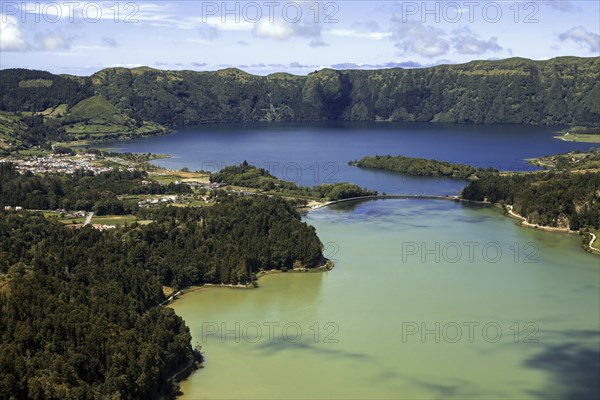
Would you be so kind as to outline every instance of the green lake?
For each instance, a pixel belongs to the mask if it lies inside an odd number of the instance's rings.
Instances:
[[[433,200],[378,200],[337,205],[310,212],[303,220],[315,227],[326,248],[324,254],[337,262],[334,270],[322,273],[280,273],[260,278],[258,290],[207,288],[186,294],[171,305],[190,327],[194,343],[201,344],[206,358],[205,367],[180,383],[185,399],[320,399],[537,398],[597,398],[600,391],[597,380],[600,349],[600,259],[581,250],[579,236],[522,228],[496,208]]]

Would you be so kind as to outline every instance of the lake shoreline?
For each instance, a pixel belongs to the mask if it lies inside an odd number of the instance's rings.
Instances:
[[[498,206],[502,208],[506,211],[509,216],[515,219],[520,220],[521,223],[519,225],[524,227],[536,229],[548,232],[576,233],[579,232],[571,230],[569,228],[555,227],[543,225],[528,223],[527,218],[513,211],[513,205],[507,205],[503,207],[499,205]]]
[[[287,270],[286,271],[273,269],[260,271],[256,273],[256,278],[247,284],[218,284],[208,283],[200,285],[196,285],[180,290],[173,294],[166,300],[159,305],[165,306],[169,306],[174,303],[184,295],[202,290],[202,289],[217,288],[240,289],[244,290],[261,288],[258,284],[258,280],[263,277],[276,274],[293,273],[293,274],[300,273],[318,273],[330,271],[336,266],[331,260],[326,260],[324,264],[318,267],[312,268],[298,268]]]
[[[492,203],[488,201],[477,201],[464,199],[458,196],[446,195],[448,196],[428,195],[377,195],[373,196],[368,196],[345,199],[327,202],[313,207],[308,211],[316,210],[333,205],[346,202],[375,200],[398,199],[442,200],[449,200],[464,203],[492,206],[504,211],[509,217],[520,221],[519,226],[527,228],[535,229],[546,232],[580,234],[579,231],[575,231],[568,228],[555,227],[529,223],[526,218],[516,213],[512,210],[512,206],[504,206],[498,203]],[[582,245],[585,251],[592,254],[600,255],[600,252],[592,246],[596,239],[596,235],[590,232],[591,236],[589,243]]]
[[[554,227],[544,225],[534,224],[528,222],[526,217],[514,212],[512,205],[501,206],[500,204],[495,204],[498,208],[503,209],[508,216],[512,218],[520,221],[519,226],[527,228],[535,229],[546,232],[575,234],[582,235],[579,231],[572,230],[568,228]],[[592,254],[596,255],[600,255],[600,251],[593,246],[593,244],[596,240],[596,235],[590,232],[591,237],[588,243],[583,243],[582,246],[585,251]]]

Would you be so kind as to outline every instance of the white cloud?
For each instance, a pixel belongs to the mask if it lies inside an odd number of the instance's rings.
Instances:
[[[28,50],[30,46],[25,39],[15,16],[0,14],[0,50],[5,51],[24,51]]]
[[[61,30],[38,33],[32,38],[31,43],[26,40],[16,17],[9,15],[0,14],[0,50],[5,51],[18,51],[22,52],[29,51],[34,51],[57,52],[71,49],[71,45],[72,37],[67,37]]]
[[[285,40],[290,38],[294,36],[295,32],[292,25],[282,20],[275,20],[271,22],[267,19],[261,19],[254,27],[254,33],[257,37],[266,38],[270,38],[280,40]]]
[[[497,52],[503,49],[498,43],[498,39],[496,37],[492,37],[488,40],[480,40],[473,34],[463,34],[452,38],[453,44],[458,53],[464,54],[479,55],[488,52]]]
[[[72,39],[65,36],[62,32],[58,31],[50,32],[40,33],[36,34],[35,39],[34,47],[38,50],[51,52],[70,49],[71,47],[70,43]]]
[[[395,46],[401,54],[415,54],[424,57],[430,58],[442,56],[449,53],[451,46],[458,54],[479,55],[489,52],[498,52],[505,49],[499,45],[497,37],[492,37],[486,40],[481,38],[467,27],[456,29],[448,34],[444,30],[431,26],[427,26],[420,22],[416,21],[401,22],[397,19],[393,20],[396,24],[393,31],[392,39],[396,41]]]
[[[322,21],[315,21],[314,11],[313,9],[315,3],[310,1],[296,1],[289,4],[295,4],[297,12],[295,14],[291,11],[285,13],[270,15],[263,13],[262,18],[253,24],[252,32],[255,37],[279,40],[287,40],[295,38],[305,38],[310,40],[308,44],[312,47],[318,47],[327,45],[322,39]]]
[[[362,31],[351,29],[335,29],[328,31],[328,33],[336,36],[356,38],[362,38],[376,40],[380,40],[392,37],[392,32],[372,31]]]
[[[321,33],[320,27],[318,24],[297,22],[294,23],[286,21],[282,19],[275,19],[270,22],[268,18],[264,18],[254,24],[253,31],[254,35],[261,38],[269,38],[279,40],[286,40],[297,37],[313,38],[312,45],[322,45],[323,42],[319,40]]]
[[[374,21],[368,21],[366,22],[356,22],[351,25],[350,29],[333,29],[325,32],[335,36],[355,38],[361,38],[375,40],[383,40],[392,37],[392,32],[381,29],[378,23]]]
[[[440,29],[429,26],[425,26],[422,22],[414,21],[401,22],[400,19],[392,18],[395,23],[393,34],[393,38],[397,41],[395,45],[402,54],[413,53],[428,58],[441,56],[447,53],[450,46],[448,41],[445,37],[445,33]]]
[[[562,41],[571,40],[585,47],[589,47],[589,50],[594,53],[598,53],[600,50],[600,35],[588,31],[582,26],[578,26],[572,28],[567,31],[560,34],[558,38]]]
[[[217,28],[224,31],[250,31],[254,28],[254,24],[250,22],[241,20],[236,21],[234,17],[226,18],[224,20],[220,17],[190,17],[185,20],[193,24],[197,27],[206,26]]]

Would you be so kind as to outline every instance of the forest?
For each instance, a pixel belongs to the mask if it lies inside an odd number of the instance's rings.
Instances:
[[[164,284],[180,289],[191,285],[207,283],[249,284],[258,270],[290,270],[294,268],[316,268],[326,263],[322,255],[322,245],[313,227],[302,222],[294,203],[277,197],[228,195],[221,198],[218,204],[212,207],[192,208],[165,207],[140,210],[140,217],[157,221],[145,227],[131,227],[124,233],[130,237],[132,248],[130,255],[135,262],[156,273]]]
[[[162,126],[174,126],[229,122],[342,120],[349,121],[409,121],[451,123],[526,124],[542,124],[600,126],[600,58],[561,57],[543,61],[536,61],[520,58],[492,61],[477,61],[456,65],[443,65],[422,69],[344,70],[323,69],[305,76],[278,73],[267,76],[256,76],[231,68],[213,72],[165,71],[147,67],[105,69],[85,78],[51,74],[47,72],[9,69],[0,70],[0,111],[15,113],[49,113],[45,122],[56,130],[43,135],[60,138],[62,129],[85,138],[105,137],[113,139],[120,135],[127,137],[167,132]],[[39,142],[39,134],[28,140],[32,143]],[[58,106],[63,107],[64,114],[56,112]]]
[[[515,212],[526,218],[530,223],[554,227],[567,227],[572,230],[577,230],[586,227],[600,228],[600,172],[587,172],[583,173],[558,171],[544,172],[503,175],[497,174],[486,174],[478,180],[472,181],[464,188],[461,195],[467,200],[482,201],[512,205]]]
[[[204,208],[185,208],[167,207],[141,210],[145,217],[157,221],[148,225],[133,224],[118,230],[100,232],[89,227],[70,229],[39,214],[0,211],[0,273],[9,279],[0,282],[0,398],[15,399],[173,398],[178,389],[167,378],[192,356],[189,329],[171,309],[159,305],[165,300],[161,285],[173,286],[175,290],[202,283],[249,284],[261,269],[315,268],[324,264],[323,247],[313,228],[302,222],[293,204],[277,197],[258,196],[246,197],[232,195],[221,198],[219,204]]]
[[[169,376],[192,357],[189,328],[171,309],[158,306],[164,299],[159,279],[146,269],[128,261],[125,247],[117,235],[102,233],[89,228],[78,230],[69,229],[40,215],[0,212],[0,269],[11,277],[0,289],[0,399],[49,399],[144,398],[149,399],[174,398],[178,388],[168,381]]]
[[[265,169],[253,166],[244,161],[241,165],[227,166],[220,171],[211,175],[211,181],[217,183],[224,183],[231,185],[259,189],[266,192],[270,192],[285,196],[293,197],[303,199],[313,199],[318,200],[325,199],[331,201],[357,197],[376,195],[376,191],[369,190],[350,183],[342,183],[324,184],[312,187],[304,187],[291,182],[276,178]]]
[[[368,156],[356,161],[350,161],[348,164],[356,167],[378,169],[401,173],[413,176],[442,177],[461,179],[474,180],[487,173],[497,173],[498,171],[492,168],[484,169],[466,165],[428,159],[417,158],[401,156]]]

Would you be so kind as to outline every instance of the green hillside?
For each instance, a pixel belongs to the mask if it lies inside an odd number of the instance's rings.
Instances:
[[[101,120],[102,119],[109,120],[113,117],[118,116],[119,113],[116,107],[100,96],[94,96],[77,103],[70,111],[72,118],[91,119]]]
[[[145,67],[131,69],[110,67],[85,78],[51,74],[45,71],[0,70],[0,110],[8,112],[40,112],[66,105],[70,111],[64,115],[51,111],[47,117],[55,119],[54,124],[65,126],[68,133],[84,138],[129,136],[165,132],[158,124],[168,126],[231,122],[348,120],[353,121],[411,121],[451,123],[530,124],[578,125],[588,127],[600,126],[600,57],[590,58],[563,57],[545,61],[535,61],[519,58],[496,61],[475,61],[458,65],[442,65],[424,69],[338,70],[324,69],[305,76],[278,73],[267,76],[257,76],[232,68],[214,72],[166,71]]]
[[[109,69],[98,72],[91,77],[93,89],[121,109],[133,112],[145,119],[151,119],[167,125],[184,125],[211,122],[243,122],[281,120],[293,121],[340,120],[371,121],[375,120],[462,123],[572,124],[589,126],[599,124],[600,110],[600,58],[563,57],[547,61],[534,61],[518,58],[496,61],[476,61],[460,65],[445,65],[422,69],[392,69],[368,71],[356,70],[339,71],[326,69],[302,77],[280,73],[265,77],[252,75],[233,69],[211,72]]]

